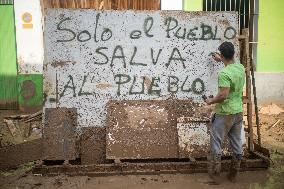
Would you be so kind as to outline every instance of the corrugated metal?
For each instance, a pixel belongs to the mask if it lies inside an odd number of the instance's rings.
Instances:
[[[14,0],[0,0],[0,5],[13,5],[14,4]]]
[[[42,2],[45,8],[84,8],[103,9],[107,9],[122,10],[126,9],[145,10],[160,10],[160,0],[42,0]]]
[[[16,52],[15,31],[14,18],[13,5],[0,5],[0,109],[17,109],[17,73],[16,56]]]

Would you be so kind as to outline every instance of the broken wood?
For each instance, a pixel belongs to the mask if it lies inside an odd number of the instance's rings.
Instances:
[[[27,117],[30,115],[13,115],[4,117],[6,119],[22,119]]]
[[[27,123],[28,122],[30,122],[40,120],[42,119],[42,111],[39,111],[33,114],[31,114],[24,118],[23,121]]]
[[[239,40],[243,40],[246,39],[246,36],[242,35],[240,35],[236,38]]]
[[[267,130],[268,130],[275,127],[277,124],[278,126],[278,123],[282,120],[278,119],[275,123],[266,129]]]
[[[13,137],[16,135],[17,128],[12,120],[6,119],[4,119],[4,124],[5,122],[10,132]]]
[[[253,151],[252,153],[262,159],[269,164],[271,163],[269,162],[273,161],[268,157],[256,151]]]

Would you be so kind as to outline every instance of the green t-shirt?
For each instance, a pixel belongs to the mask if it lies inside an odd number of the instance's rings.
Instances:
[[[227,115],[232,114],[243,112],[242,94],[245,81],[245,69],[243,65],[237,62],[237,63],[227,65],[226,67],[222,69],[218,75],[218,87],[229,87],[230,89],[229,93],[228,98],[221,103],[218,103],[215,110],[217,114]]]

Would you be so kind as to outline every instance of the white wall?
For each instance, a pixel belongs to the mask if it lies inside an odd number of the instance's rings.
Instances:
[[[78,127],[89,126],[105,126],[106,116],[106,106],[109,100],[163,100],[173,97],[179,99],[192,99],[197,102],[203,102],[202,95],[215,95],[217,91],[217,72],[223,66],[215,63],[209,54],[217,49],[221,42],[225,40],[225,32],[229,26],[237,29],[238,25],[237,13],[224,13],[204,12],[196,13],[177,11],[178,12],[166,11],[143,12],[127,11],[106,11],[80,10],[46,9],[45,29],[44,92],[46,96],[45,108],[66,107],[71,108],[76,107],[78,116]],[[216,35],[220,40],[213,39],[213,34],[204,34],[203,24],[207,24],[214,28],[218,25],[218,31]],[[146,20],[153,19],[151,28],[148,34],[144,31],[143,26],[150,26]],[[196,39],[191,38],[189,31],[192,28],[196,28]],[[238,40],[235,36],[230,40],[238,48]],[[112,31],[110,35],[102,35],[104,31]],[[102,40],[100,36],[109,36],[108,40]],[[182,37],[183,33],[184,29],[186,29],[186,36]],[[207,40],[197,40],[205,37],[206,35]],[[179,23],[175,28],[174,23]],[[64,32],[62,28],[68,28]],[[175,16],[176,22],[172,21]],[[135,32],[136,37],[132,36]]]
[[[182,10],[183,8],[183,0],[161,0],[161,10]]]
[[[18,64],[18,73],[22,74],[28,73],[26,74],[42,73],[43,59],[43,42],[42,19],[42,15],[40,3],[40,0],[14,0],[15,17],[16,27],[17,54]],[[23,24],[25,24],[22,18],[23,14],[27,12],[32,15],[32,21],[28,24],[32,24],[32,28],[24,28]]]
[[[276,103],[283,104],[284,106],[284,82],[283,77],[284,79],[284,73],[271,73],[255,72],[256,90],[257,97],[259,104],[263,104]]]

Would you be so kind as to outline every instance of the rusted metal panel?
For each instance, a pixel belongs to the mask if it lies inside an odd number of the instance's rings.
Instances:
[[[223,66],[215,63],[209,55],[211,52],[215,51],[224,40],[233,42],[236,48],[236,58],[239,57],[237,36],[238,26],[238,15],[234,12],[193,12],[171,11],[104,11],[60,9],[46,9],[44,38],[45,44],[44,81],[44,91],[46,99],[44,108],[66,107],[71,108],[76,106],[78,113],[78,127],[104,127],[106,123],[106,104],[111,100],[165,100],[171,97],[182,100],[192,99],[195,103],[202,102],[202,95],[215,95],[217,91],[217,72]]]
[[[81,147],[81,156],[80,154],[81,159],[81,163],[82,165],[95,164],[99,164],[106,163],[106,128],[88,127],[89,128],[84,128],[82,129],[81,142],[80,149]]]
[[[210,138],[208,132],[207,123],[201,122],[191,122],[189,123],[177,123],[177,127],[179,143],[179,157],[181,158],[185,158],[192,157],[197,158],[202,157],[206,157],[208,153],[210,141]]]
[[[77,117],[76,108],[46,108],[44,114],[43,140],[43,160],[75,160],[78,156],[78,150],[76,144],[76,140],[77,138],[75,132]]]
[[[179,148],[179,158],[187,158],[191,157],[196,158],[205,157],[207,156],[210,149],[210,128],[211,124],[208,120],[189,117],[179,117],[177,120],[177,128],[178,136],[179,144],[178,142]],[[226,156],[228,156],[232,153],[228,137],[225,134],[224,140],[222,146],[222,154]],[[244,143],[244,136],[242,136],[242,140]]]
[[[145,101],[141,102],[133,101],[115,101],[109,103],[108,107],[107,141],[106,155],[107,159],[140,159],[171,158],[177,158],[178,156],[176,124],[173,115],[173,110],[170,105],[172,105],[164,101]]]
[[[19,165],[25,163],[32,162],[30,161],[40,160],[42,157],[42,139],[37,139],[19,144],[18,144],[1,148],[0,149],[0,170],[3,169],[14,168]]]

